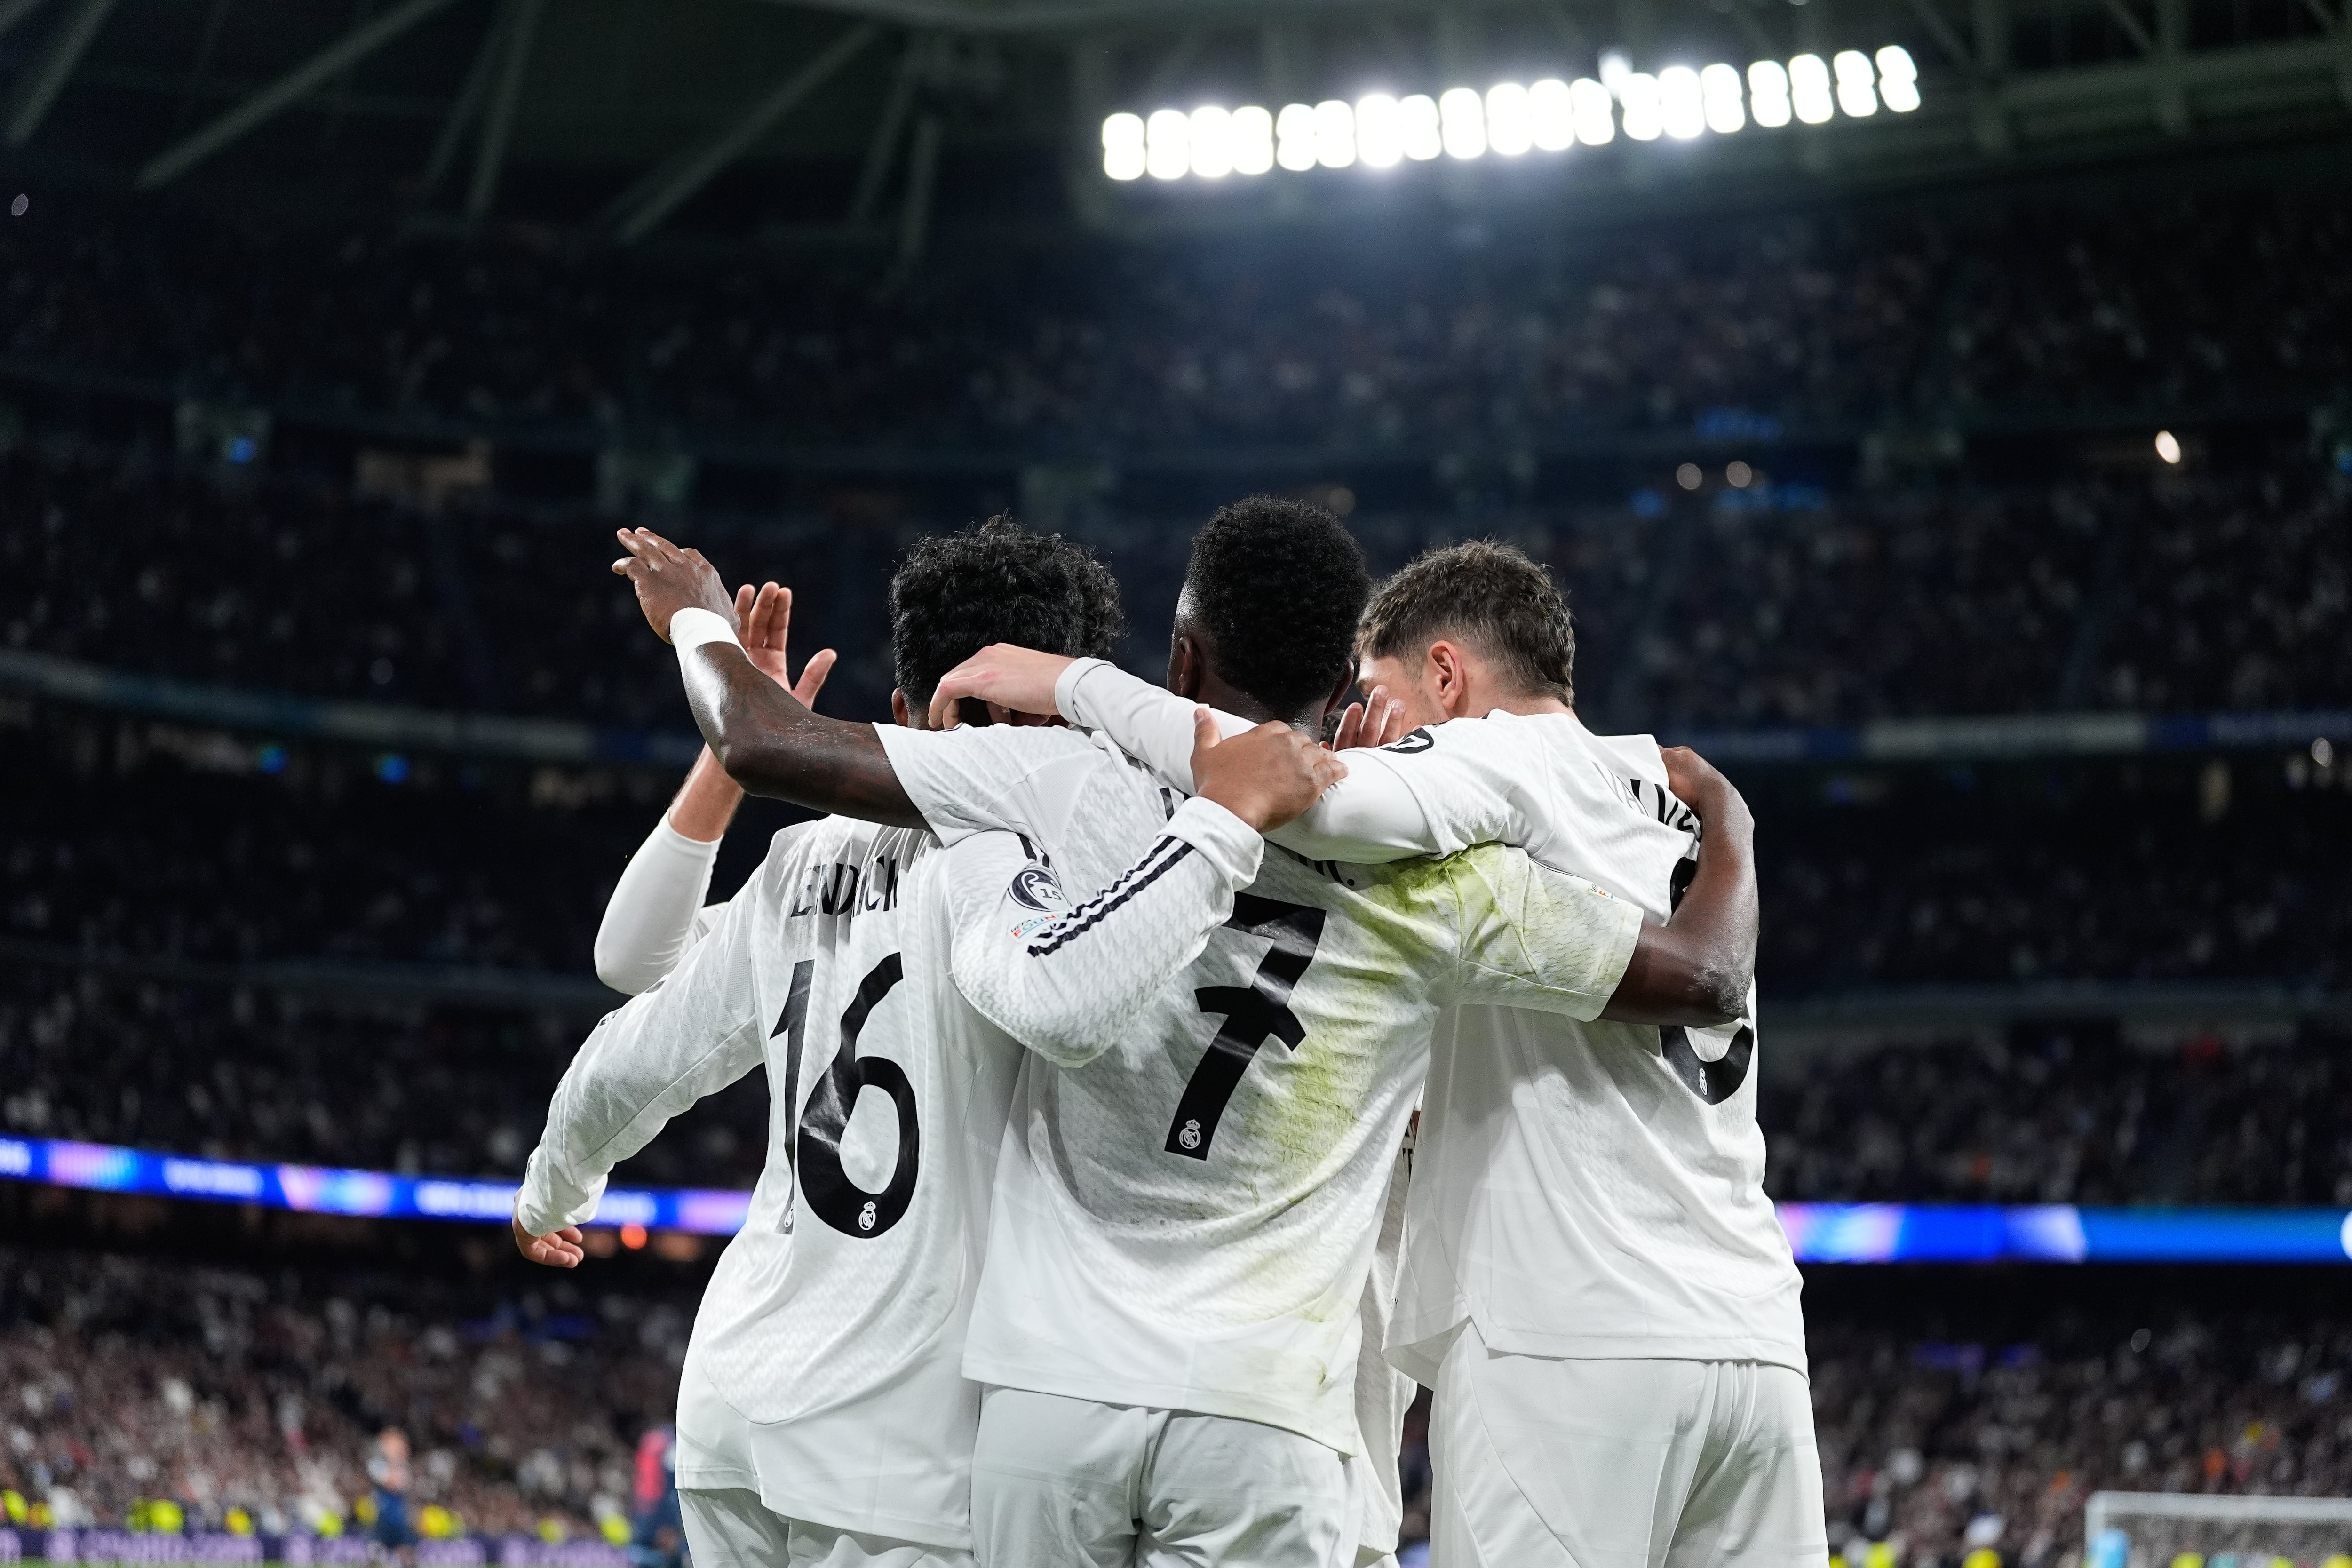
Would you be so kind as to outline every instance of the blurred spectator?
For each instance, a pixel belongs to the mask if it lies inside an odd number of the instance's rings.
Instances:
[[[858,261],[748,253],[719,257],[576,248],[519,232],[472,241],[326,225],[252,235],[196,210],[60,195],[0,238],[1,353],[46,364],[355,412],[519,424],[566,421],[761,432],[801,444],[1090,438],[1147,443],[1286,439],[1338,447],[1521,443],[1563,428],[1686,427],[1709,410],[1743,409],[1793,426],[1977,408],[2258,405],[2339,387],[2352,361],[2352,222],[2339,207],[2278,192],[2182,193],[2101,203],[1969,198],[1614,229],[1603,239],[1442,251],[1218,245],[1175,252],[1087,247],[961,258],[887,298]]]
[[[8,965],[0,969],[0,1129],[17,1135],[91,1141],[227,1158],[517,1179],[543,1123],[548,1098],[593,1016],[528,1016],[399,1004],[366,1005],[247,988],[234,990]],[[768,1108],[764,1072],[757,1069],[733,1087],[703,1101],[620,1171],[619,1181],[688,1186],[751,1186],[765,1161]]]
[[[2201,1034],[2166,1049],[2143,1048],[2088,1026],[2014,1029],[2004,1044],[1893,1045],[1850,1055],[1813,1055],[1766,1076],[1760,1087],[1759,1120],[1769,1142],[1768,1191],[1782,1201],[2281,1205],[2352,1206],[2352,1056],[2343,1036],[2315,1028],[2290,1041],[2232,1046]]]
[[[175,1264],[137,1258],[6,1251],[0,1263],[0,1387],[10,1392],[0,1485],[46,1505],[54,1521],[122,1526],[144,1500],[171,1500],[192,1530],[224,1530],[236,1509],[261,1533],[358,1531],[376,1428],[395,1418],[417,1441],[407,1489],[416,1519],[486,1533],[600,1532],[602,1520],[625,1520],[635,1432],[672,1411],[693,1300],[607,1293],[593,1306],[527,1297],[518,1301],[407,1274],[343,1278]]]
[[[1444,511],[1362,513],[1350,519],[1377,570],[1392,570],[1422,548],[1474,531],[1509,536],[1551,564],[1580,617],[1580,700],[1597,724],[1618,728],[1861,724],[1875,718],[2114,708],[2176,713],[2330,707],[2352,699],[2352,479],[2301,471],[1838,495],[1769,482],[1628,507],[1512,504],[1467,521]],[[689,728],[673,664],[610,572],[610,520],[583,506],[551,510],[481,498],[439,519],[305,482],[232,480],[128,454],[0,457],[0,642],[121,668],[297,695],[575,719],[607,727]],[[884,714],[891,681],[880,615],[887,563],[924,525],[750,523],[719,517],[675,524],[730,573],[796,585],[802,652],[832,643],[845,656],[823,700],[829,712]],[[1118,574],[1136,624],[1129,662],[1156,673],[1196,517],[1161,512],[1073,524]]]

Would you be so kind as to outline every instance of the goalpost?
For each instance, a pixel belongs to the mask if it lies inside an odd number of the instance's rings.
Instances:
[[[2352,1568],[2352,1499],[2100,1491],[2086,1502],[2084,1568]]]

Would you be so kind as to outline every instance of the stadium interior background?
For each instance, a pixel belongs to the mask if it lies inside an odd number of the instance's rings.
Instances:
[[[671,661],[608,571],[615,524],[642,521],[798,594],[795,651],[842,650],[823,710],[887,715],[882,585],[909,539],[1004,510],[1097,545],[1128,594],[1130,667],[1157,674],[1189,532],[1220,501],[1261,489],[1311,495],[1346,515],[1378,570],[1446,539],[1508,537],[1552,565],[1579,615],[1579,708],[1591,724],[1696,742],[1748,793],[1761,826],[1770,1186],[1781,1201],[2352,1210],[2352,8],[2339,0],[1627,0],[1164,4],[1160,0],[0,0],[0,1138],[511,1181],[572,1045],[605,1005],[589,947],[604,897],[694,752]],[[415,1435],[428,1534],[532,1540],[580,1568],[625,1537],[637,1437],[666,1415],[711,1237],[605,1228],[576,1278],[529,1271],[499,1226],[332,1215],[0,1179],[0,1523],[205,1533],[354,1535],[366,1441],[388,1420]],[[2078,1563],[2094,1489],[2352,1493],[2352,1332],[2337,1268],[2212,1263],[1814,1263],[1807,1289],[1832,1542],[1853,1567]],[[682,1121],[620,1175],[641,1185],[746,1186],[761,1158],[767,1100],[758,1075]],[[731,889],[789,813],[754,803],[730,836],[717,889]],[[1246,117],[1114,115],[1320,103],[1253,144]],[[1779,127],[1761,61],[1791,62]],[[1444,90],[1572,81],[1552,97]]]

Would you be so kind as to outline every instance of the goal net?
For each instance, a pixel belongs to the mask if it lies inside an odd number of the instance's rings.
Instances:
[[[2086,1503],[2084,1568],[2352,1568],[2352,1499],[2149,1493],[2095,1492]]]

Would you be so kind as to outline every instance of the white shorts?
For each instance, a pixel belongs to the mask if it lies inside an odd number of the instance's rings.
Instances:
[[[972,1515],[976,1555],[991,1568],[1350,1568],[1355,1542],[1354,1503],[1338,1451],[1283,1428],[1236,1418],[1104,1404],[1016,1389],[989,1388],[983,1395],[973,1472]]]
[[[693,1568],[975,1568],[970,1552],[844,1531],[788,1519],[765,1508],[756,1491],[746,1489],[709,1490],[681,1488],[678,1494]]]
[[[1784,1568],[1827,1562],[1822,1481],[1807,1379],[1792,1368],[1754,1362],[1549,1359],[1490,1352],[1468,1325],[1444,1360],[1432,1422],[1432,1568]]]

